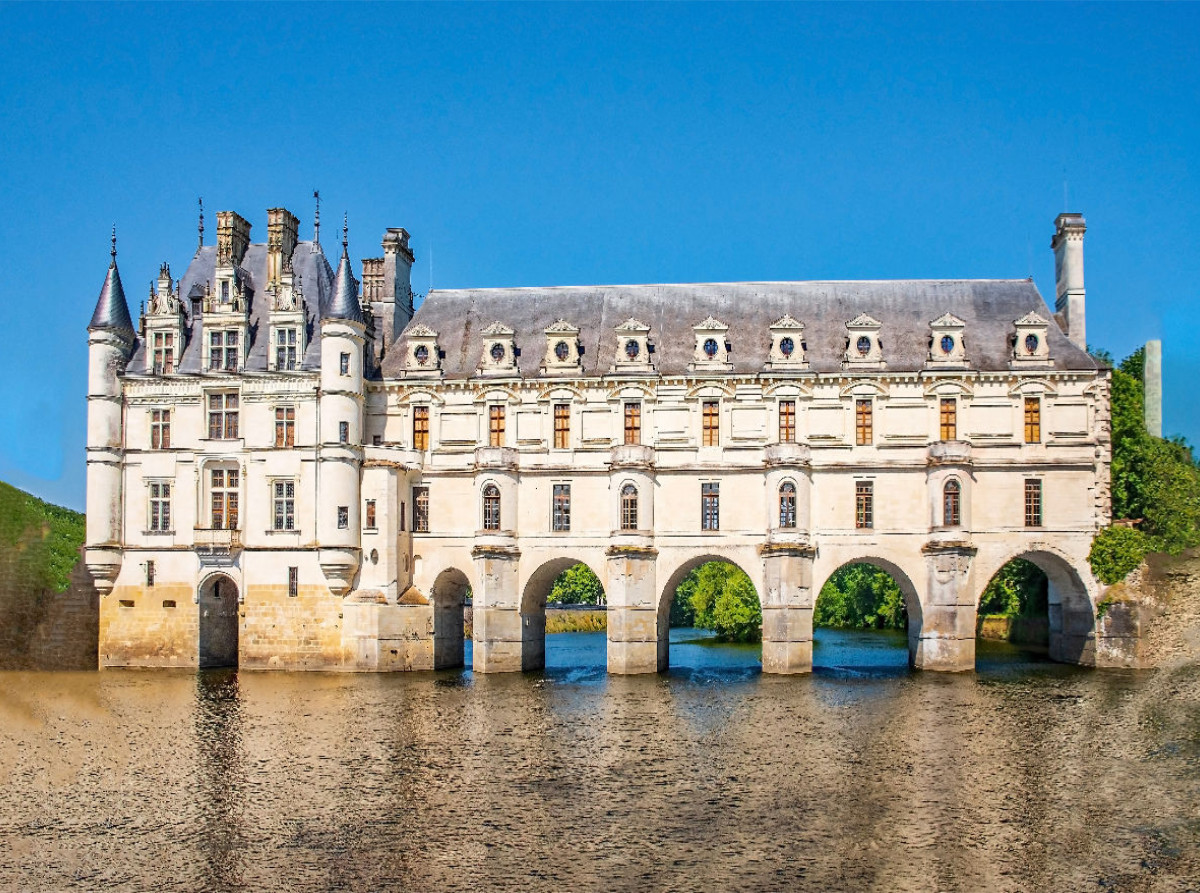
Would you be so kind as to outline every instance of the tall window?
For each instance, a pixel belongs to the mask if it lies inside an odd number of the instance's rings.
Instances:
[[[146,583],[147,587],[153,587],[155,583],[155,573],[156,569],[154,560],[148,560],[145,565],[146,577]]]
[[[494,404],[489,406],[489,445],[493,447],[498,447],[503,446],[505,426],[505,409],[504,405]]]
[[[555,404],[553,408],[554,434],[554,448],[559,449],[567,449],[570,444],[570,404]]]
[[[637,402],[625,402],[624,407],[624,444],[641,444],[641,404]]]
[[[171,484],[167,482],[153,482],[149,484],[150,506],[150,519],[149,530],[156,532],[169,532],[171,528]]]
[[[277,407],[275,411],[275,447],[280,448],[290,448],[294,446],[295,440],[295,407],[288,406],[286,407]]]
[[[338,430],[339,432],[338,437],[340,443],[349,443],[349,423],[346,421],[340,421]]]
[[[957,479],[949,479],[943,487],[943,525],[947,527],[961,526],[961,487]]]
[[[413,406],[413,449],[420,451],[426,451],[429,447],[429,406]]]
[[[209,371],[217,371],[236,372],[239,367],[239,332],[235,330],[218,330],[209,332]]]
[[[412,531],[418,533],[429,533],[429,487],[413,487],[413,510]]]
[[[856,445],[869,445],[873,443],[873,430],[872,401],[868,399],[857,399],[855,405]]]
[[[873,527],[873,484],[869,481],[856,481],[856,529],[869,529]]]
[[[298,345],[296,328],[290,327],[276,328],[276,370],[293,371],[297,368],[297,355]]]
[[[291,565],[288,569],[288,595],[293,598],[298,596],[298,567]]]
[[[483,529],[489,531],[498,531],[500,527],[500,494],[498,488],[495,484],[487,484],[483,490]]]
[[[290,531],[295,529],[295,482],[291,480],[275,480],[273,484],[273,529]]]
[[[1040,407],[1041,402],[1039,397],[1025,397],[1024,402],[1024,419],[1025,443],[1041,443]]]
[[[220,294],[222,303],[228,303],[230,299],[230,287],[228,279],[221,282]]]
[[[212,469],[210,474],[211,488],[210,495],[211,517],[211,526],[215,529],[238,529],[239,487],[239,469]]]
[[[789,481],[783,483],[779,490],[779,528],[793,528],[797,527],[796,512],[796,488],[794,483]]]
[[[940,421],[940,440],[957,440],[957,420],[956,415],[957,401],[953,398],[941,398],[940,403],[939,417]]]
[[[702,483],[701,492],[701,503],[702,530],[713,531],[719,530],[719,483]]]
[[[796,404],[794,400],[779,401],[779,443],[795,442],[796,436]]]
[[[153,336],[152,361],[154,374],[158,375],[165,374],[172,374],[174,370],[174,353],[173,348],[174,334],[157,332]]]
[[[337,506],[337,523],[338,529],[348,529],[349,525],[349,521],[348,506]]]
[[[350,353],[341,353],[339,360],[339,373],[343,376],[350,376]]]
[[[365,507],[365,527],[368,529],[376,529],[376,499],[366,500]]]
[[[719,403],[715,401],[703,401],[702,406],[702,446],[719,446]]]
[[[638,529],[638,492],[636,486],[631,483],[626,483],[621,490],[620,519],[621,530],[633,531]]]
[[[552,490],[552,530],[560,532],[570,530],[570,523],[571,501],[569,484],[554,484]]]
[[[1025,512],[1025,527],[1042,527],[1042,482],[1038,479],[1026,479],[1024,488],[1025,496],[1024,502]]]
[[[238,435],[238,393],[211,393],[208,395],[209,439],[236,439]]]
[[[169,449],[171,445],[170,436],[170,410],[165,409],[151,411],[151,449]]]

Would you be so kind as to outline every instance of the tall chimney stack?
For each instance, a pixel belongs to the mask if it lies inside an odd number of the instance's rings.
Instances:
[[[1146,428],[1149,434],[1155,437],[1162,437],[1162,349],[1161,340],[1149,340],[1145,346],[1143,374],[1144,378],[1144,417]]]
[[[235,212],[229,211],[221,211],[217,213],[218,225],[217,230],[218,266],[231,266],[240,264],[249,246],[251,224]]]
[[[289,211],[282,208],[273,208],[268,210],[268,258],[267,279],[268,285],[278,287],[284,267],[290,260],[297,243],[299,220]]]
[[[1087,350],[1085,314],[1085,297],[1083,251],[1083,241],[1086,228],[1084,217],[1078,213],[1062,213],[1055,219],[1056,231],[1051,244],[1055,254],[1056,280],[1056,312],[1060,314],[1068,339],[1083,350]]]
[[[411,284],[411,270],[414,260],[414,255],[409,244],[409,232],[403,228],[388,228],[382,240],[384,255],[384,300],[395,304],[388,340],[389,344],[406,327],[414,312]]]

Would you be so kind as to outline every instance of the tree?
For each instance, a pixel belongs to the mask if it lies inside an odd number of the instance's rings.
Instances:
[[[762,619],[761,606],[752,582],[744,572],[728,562],[712,561],[704,564],[690,572],[677,589],[672,608],[672,622],[679,620],[681,625],[693,625],[698,628],[714,630],[722,641],[751,642],[760,640]]]
[[[814,626],[859,629],[904,629],[907,624],[907,614],[903,595],[894,579],[880,568],[867,564],[856,564],[843,567],[833,574],[820,591],[814,611]]]
[[[1035,565],[1023,559],[1014,559],[1006,564],[989,582],[980,599],[979,614],[1011,616],[1039,616],[1046,614],[1048,603],[1048,581],[1045,574]]]
[[[582,563],[578,563],[564,571],[554,580],[547,602],[565,604],[605,604],[605,594],[602,584],[588,566]]]

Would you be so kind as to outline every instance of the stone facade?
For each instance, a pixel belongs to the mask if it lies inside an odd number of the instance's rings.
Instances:
[[[165,265],[136,330],[128,315],[114,257],[89,333],[88,565],[101,592],[100,665],[183,666],[233,661],[254,668],[408,670],[461,665],[464,598],[473,596],[475,672],[520,671],[544,664],[545,602],[555,576],[578,561],[593,569],[607,590],[609,672],[647,674],[668,666],[668,603],[682,577],[705,560],[726,559],[746,571],[763,601],[763,671],[798,674],[811,669],[813,601],[825,580],[846,563],[871,562],[892,573],[907,598],[911,663],[934,670],[973,668],[977,602],[991,575],[1016,556],[1038,563],[1050,579],[1050,645],[1054,658],[1085,664],[1110,663],[1097,643],[1097,605],[1103,593],[1086,565],[1092,535],[1108,522],[1109,376],[1083,350],[1082,217],[1064,214],[1057,220],[1058,315],[1027,280],[780,283],[435,291],[413,310],[407,232],[388,229],[382,258],[364,260],[361,292],[344,247],[335,273],[317,242],[298,242],[294,216],[273,208],[266,245],[251,243],[249,222],[223,212],[216,249],[201,244],[180,283]]]

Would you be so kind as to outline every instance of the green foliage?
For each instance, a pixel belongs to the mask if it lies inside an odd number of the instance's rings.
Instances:
[[[982,594],[979,607],[979,615],[1025,616],[1042,616],[1047,612],[1048,581],[1044,573],[1036,565],[1021,559],[1014,559],[1004,566],[990,581]]]
[[[1189,447],[1183,439],[1167,440],[1150,436],[1144,426],[1144,350],[1138,350],[1112,371],[1112,468],[1111,487],[1114,517],[1140,519],[1140,530],[1146,534],[1145,550],[1160,550],[1175,554],[1183,549],[1200,544],[1200,470]]]
[[[1122,526],[1113,526],[1102,529],[1094,538],[1088,559],[1095,576],[1105,584],[1113,584],[1122,580],[1141,563],[1148,549],[1150,538],[1140,530]]]
[[[547,599],[548,603],[571,604],[605,604],[605,596],[602,584],[587,565],[578,563],[564,571],[556,578]]]
[[[884,571],[870,564],[856,564],[843,567],[833,574],[820,591],[814,613],[814,626],[857,629],[904,629],[907,624],[907,614],[903,596],[897,583]]]
[[[0,482],[0,572],[31,590],[51,590],[62,593],[68,587],[70,574],[78,560],[78,551],[84,540],[85,517],[80,513],[46,503],[7,484]]]
[[[761,606],[756,592],[748,576],[737,567],[726,562],[712,561],[704,564],[690,572],[677,589],[672,606],[672,625],[692,625],[698,628],[713,630],[723,641],[750,642],[761,640]]]

